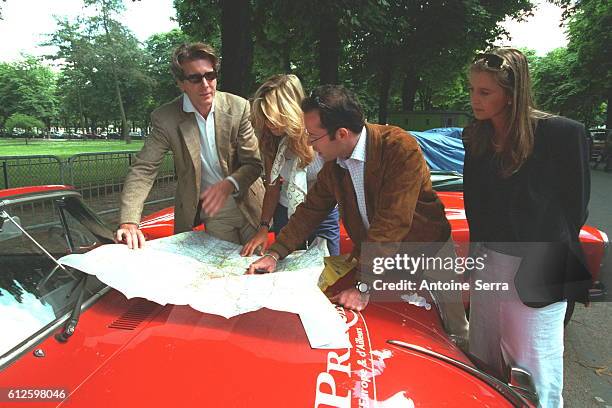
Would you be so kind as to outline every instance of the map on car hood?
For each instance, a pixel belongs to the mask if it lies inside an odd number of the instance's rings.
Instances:
[[[129,298],[142,297],[160,304],[190,305],[194,309],[228,318],[265,307],[270,309],[295,313],[299,315],[311,346],[315,348],[345,348],[350,347],[345,324],[325,295],[320,290],[317,284],[324,266],[323,260],[326,253],[325,241],[320,241],[307,250],[294,253],[278,263],[277,272],[269,274],[245,275],[246,268],[259,256],[240,257],[241,246],[217,239],[203,232],[195,231],[147,242],[144,249],[131,250],[122,244],[104,245],[83,254],[73,254],[62,257],[59,262],[97,277],[101,281],[119,291]]]

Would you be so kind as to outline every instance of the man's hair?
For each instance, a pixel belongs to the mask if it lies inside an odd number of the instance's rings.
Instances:
[[[324,85],[316,88],[302,101],[301,106],[303,112],[307,113],[316,109],[319,111],[320,118],[322,126],[328,131],[331,140],[335,139],[335,131],[340,128],[346,128],[355,133],[359,133],[365,124],[365,120],[363,110],[356,96],[349,90],[343,86],[339,85]]]
[[[220,67],[220,62],[213,47],[207,44],[200,42],[194,43],[184,43],[178,46],[173,52],[171,66],[171,70],[174,77],[177,81],[181,81],[185,80],[185,75],[181,65],[185,62],[203,59],[209,60],[212,65],[214,70],[218,72]]]

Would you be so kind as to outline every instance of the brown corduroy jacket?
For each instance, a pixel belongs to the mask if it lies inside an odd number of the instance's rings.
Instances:
[[[417,142],[409,133],[398,127],[366,124],[367,131],[365,172],[364,178],[366,205],[370,228],[366,230],[359,212],[356,195],[349,172],[338,165],[335,160],[326,163],[318,175],[315,185],[308,192],[306,198],[277,237],[270,249],[276,252],[283,258],[297,248],[323,220],[337,203],[343,222],[350,237],[355,244],[353,254],[359,257],[361,244],[365,242],[381,243],[406,242],[446,242],[450,236],[450,226],[444,214],[444,207],[432,187],[429,170]]]

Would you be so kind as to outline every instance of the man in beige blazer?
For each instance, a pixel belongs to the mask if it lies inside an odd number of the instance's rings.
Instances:
[[[250,110],[248,101],[238,96],[216,91],[219,62],[212,47],[202,43],[182,44],[174,52],[172,60],[172,70],[178,86],[184,92],[181,96],[155,110],[151,115],[152,131],[141,150],[136,156],[128,173],[121,197],[120,224],[116,234],[117,241],[126,243],[131,249],[144,246],[144,236],[138,228],[144,203],[166,153],[172,150],[178,183],[175,196],[175,233],[191,230],[198,221],[203,221],[209,233],[219,238],[243,245],[255,232],[260,220],[264,188],[260,177],[263,169],[256,136],[249,120]]]

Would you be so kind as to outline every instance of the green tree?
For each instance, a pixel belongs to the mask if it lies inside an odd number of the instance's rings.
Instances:
[[[58,101],[55,94],[56,84],[56,76],[51,69],[45,66],[37,59],[33,57],[27,57],[23,60],[12,63],[0,63],[0,116],[7,117],[15,113],[24,113],[40,118],[49,127],[52,121],[56,117]]]
[[[180,92],[171,73],[171,56],[174,49],[179,45],[183,43],[190,42],[191,38],[179,29],[175,29],[169,32],[154,34],[145,41],[145,49],[148,55],[147,73],[153,82],[151,110],[178,96]]]
[[[5,128],[11,131],[16,128],[30,131],[34,129],[41,130],[45,128],[45,124],[40,120],[32,116],[24,114],[15,113],[8,118],[5,123]]]
[[[24,114],[18,113],[14,113],[7,119],[4,126],[10,133],[15,129],[22,129],[26,131],[26,145],[28,142],[28,140],[31,135],[30,132],[35,129],[37,130],[41,130],[45,128],[45,124],[40,120],[32,116]]]
[[[138,123],[145,128],[147,121],[146,116],[150,110],[152,89],[154,82],[147,73],[152,62],[132,33],[113,18],[113,14],[121,10],[122,3],[102,1],[98,3],[88,0],[88,4],[101,7],[100,15],[86,19],[78,19],[72,22],[62,19],[58,20],[58,29],[50,35],[47,44],[60,48],[56,54],[49,57],[62,62],[63,70],[57,85],[62,103],[61,115],[65,128],[71,123],[75,123],[83,129],[90,128],[93,133],[98,126],[106,128],[110,123],[120,128],[127,143],[130,139],[128,119],[134,125]]]
[[[84,0],[85,5],[95,7],[100,14],[88,20],[88,28],[94,32],[101,30],[103,34],[98,37],[97,45],[99,45],[100,61],[110,73],[121,121],[122,135],[127,144],[131,143],[124,104],[122,96],[121,85],[119,81],[117,56],[120,52],[126,50],[119,46],[118,41],[124,39],[125,29],[114,17],[126,8],[125,7],[122,0]]]
[[[612,128],[612,113],[611,109],[612,97],[612,29],[612,0],[582,0],[570,11],[567,24],[569,40],[568,51],[575,54],[575,61],[572,67],[572,71],[579,88],[587,110],[596,113],[603,103],[607,103],[607,111],[605,124],[607,128]]]
[[[389,100],[400,101],[399,109],[410,112],[418,106],[423,109],[432,108],[434,95],[447,86],[453,86],[465,72],[465,66],[477,50],[487,48],[495,39],[505,33],[497,24],[507,17],[520,18],[530,11],[532,4],[527,0],[518,0],[503,2],[474,1],[464,2],[386,0],[362,10],[359,15],[370,16],[370,21],[363,23],[354,33],[350,44],[360,52],[347,55],[349,59],[356,58],[349,64],[362,71],[361,78],[371,77],[369,88],[378,95],[378,113],[380,123],[385,123]]]

